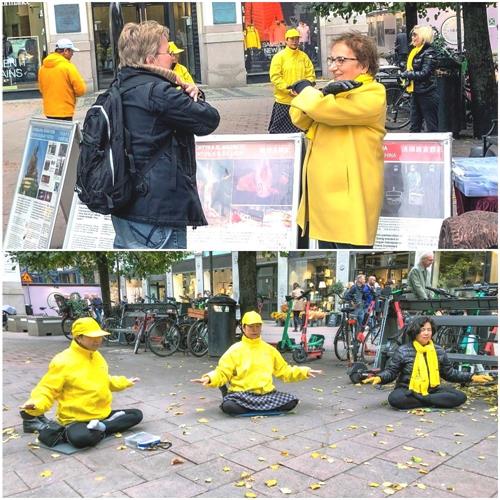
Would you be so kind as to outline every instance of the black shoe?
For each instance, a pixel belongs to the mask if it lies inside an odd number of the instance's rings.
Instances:
[[[43,415],[37,416],[39,417],[34,417],[30,415],[23,411],[20,412],[23,422],[23,433],[30,433],[39,432],[44,426],[50,422],[48,418]]]
[[[222,385],[224,386],[220,386],[219,388],[222,394],[223,399],[227,394],[228,392],[228,389],[226,385]]]

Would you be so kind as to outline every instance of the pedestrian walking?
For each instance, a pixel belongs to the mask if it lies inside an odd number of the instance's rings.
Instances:
[[[217,128],[220,119],[218,111],[202,99],[198,99],[199,91],[196,86],[177,79],[177,84],[171,82],[173,58],[169,49],[168,30],[154,20],[140,23],[127,23],[122,30],[118,43],[120,66],[118,81],[121,90],[125,125],[130,134],[132,150],[140,181],[131,203],[111,216],[115,232],[114,248],[133,249],[153,249],[186,248],[186,227],[206,225],[207,223],[198,194],[196,180],[196,163],[194,135],[208,135]],[[142,175],[141,170],[147,166],[147,170]]]
[[[171,69],[173,70],[175,74],[179,76],[183,82],[194,84],[194,80],[188,70],[185,66],[179,63],[179,55],[185,50],[180,48],[171,40],[169,43],[169,49],[171,56],[172,54],[173,61]]]
[[[262,318],[256,311],[248,311],[242,318],[243,335],[241,341],[234,344],[224,353],[215,369],[199,378],[190,381],[206,386],[222,388],[223,400],[220,406],[223,412],[234,415],[252,412],[265,413],[271,411],[287,412],[295,408],[300,400],[291,394],[277,391],[273,383],[273,376],[281,379],[285,382],[294,382],[313,377],[324,372],[307,367],[289,366],[277,349],[261,339],[262,327]]]
[[[72,331],[73,338],[70,347],[59,353],[51,360],[48,371],[33,390],[30,397],[20,408],[23,421],[23,432],[28,433],[39,432],[39,440],[50,447],[66,441],[78,449],[95,445],[108,435],[124,431],[138,424],[144,418],[140,409],[111,410],[112,392],[123,390],[134,385],[140,378],[122,376],[111,376],[108,371],[108,365],[104,358],[98,351],[104,336],[108,335],[92,317],[78,318],[73,324]],[[52,406],[56,400],[58,404],[56,415],[57,422],[49,421],[44,415]],[[54,442],[54,431],[60,434],[58,441]]]
[[[440,346],[433,343],[432,338],[436,331],[435,324],[431,317],[422,316],[414,319],[410,324],[406,332],[410,340],[407,344],[398,347],[390,359],[385,369],[374,376],[366,378],[362,383],[381,384],[387,384],[397,379],[395,389],[388,395],[388,401],[391,406],[398,409],[411,409],[421,407],[452,408],[462,405],[468,399],[463,392],[441,383],[440,378],[450,382],[463,383],[484,383],[494,381],[490,375],[475,375],[455,369],[448,358],[445,350]]]
[[[401,27],[399,31],[396,36],[395,43],[395,64],[401,67],[405,67],[408,56],[409,50],[408,43],[408,39],[405,27]]]
[[[298,30],[293,28],[286,31],[285,36],[286,47],[274,55],[271,61],[269,73],[271,82],[274,88],[274,96],[275,100],[268,128],[269,133],[273,134],[278,133],[288,133],[301,132],[301,130],[292,124],[289,112],[290,110],[290,104],[296,93],[288,87],[298,80],[306,79],[313,85],[315,81],[315,76],[314,67],[310,59],[305,52],[299,49],[300,34]]]
[[[292,100],[290,114],[295,125],[307,132],[306,136],[309,140],[302,176],[302,194],[297,217],[298,223],[304,233],[309,229],[309,237],[319,240],[319,248],[342,248],[371,247],[374,242],[383,201],[384,162],[383,143],[385,132],[386,97],[385,87],[374,79],[378,66],[377,47],[371,38],[356,32],[348,32],[334,39],[327,61],[334,79],[321,90],[313,88],[307,80],[299,80],[291,87],[298,95]]]
[[[433,252],[426,252],[421,255],[419,259],[419,263],[411,269],[408,275],[408,286],[411,292],[408,296],[412,299],[416,299],[427,300],[432,298],[432,291],[425,289],[431,285],[431,276],[428,270],[432,264],[434,259],[434,255]]]
[[[293,307],[292,305],[294,328],[294,332],[298,332],[298,325],[302,326],[302,322],[299,315],[305,311],[305,299],[301,296],[305,293],[298,283],[294,283],[291,295],[293,299]]]
[[[51,119],[72,120],[75,112],[76,98],[85,94],[86,90],[86,84],[75,65],[71,62],[74,52],[78,52],[79,50],[70,39],[64,38],[56,42],[55,51],[47,56],[43,61],[38,73],[38,77],[39,89],[42,95],[43,103],[43,111],[46,117]]]
[[[413,49],[409,53],[406,67],[406,71],[401,74],[401,77],[410,81],[405,90],[412,95],[410,119],[410,132],[421,132],[423,127],[423,122],[425,122],[427,132],[438,132],[438,120],[439,98],[436,81],[434,75],[437,62],[436,59],[436,54],[432,46],[434,35],[431,26],[415,26],[411,33]]]

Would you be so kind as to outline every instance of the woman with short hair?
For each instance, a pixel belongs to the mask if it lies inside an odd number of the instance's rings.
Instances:
[[[449,382],[466,383],[470,382],[483,383],[494,380],[488,375],[475,375],[455,369],[448,358],[445,350],[440,346],[433,343],[432,338],[436,331],[436,327],[432,318],[424,316],[414,318],[407,328],[406,332],[410,342],[397,348],[384,370],[377,375],[366,378],[361,382],[375,384],[387,384],[397,379],[395,389],[388,395],[388,401],[391,406],[397,409],[411,409],[419,407],[453,408],[462,405],[468,399],[464,393],[450,386],[441,384],[440,377]]]

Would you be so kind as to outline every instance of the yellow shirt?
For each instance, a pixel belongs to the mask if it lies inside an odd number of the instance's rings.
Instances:
[[[217,367],[207,374],[210,379],[210,387],[219,387],[228,383],[228,392],[241,392],[248,391],[259,394],[264,394],[274,391],[273,376],[280,378],[285,382],[293,382],[308,378],[309,367],[289,366],[278,350],[261,339],[250,339],[243,335],[241,341],[234,344],[228,349],[220,359]]]
[[[173,72],[179,76],[183,82],[189,83],[193,83],[194,85],[194,81],[187,68],[184,66],[178,63],[177,62],[174,68],[173,67]]]
[[[314,67],[309,57],[302,51],[298,49],[294,50],[287,47],[272,57],[269,73],[271,82],[274,86],[274,95],[276,102],[283,104],[290,104],[294,96],[291,95],[290,90],[286,87],[299,80],[306,79],[315,83],[315,76]]]
[[[59,53],[54,52],[48,55],[43,61],[43,63],[39,70],[38,77],[39,88],[43,98],[43,111],[46,116],[62,118],[73,117],[75,110],[76,102],[76,98],[86,93],[86,85],[76,66]]]
[[[110,376],[108,372],[108,366],[103,356],[97,351],[93,352],[85,349],[73,340],[68,348],[54,356],[49,365],[49,369],[31,393],[31,398],[24,404],[34,404],[37,410],[27,410],[28,414],[35,416],[41,415],[50,409],[54,401],[58,400],[58,406],[56,414],[57,420],[63,425],[78,421],[87,421],[106,418],[111,413],[112,391],[119,391],[134,385],[125,376]]]

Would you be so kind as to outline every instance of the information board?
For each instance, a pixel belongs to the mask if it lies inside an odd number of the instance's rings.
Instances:
[[[11,250],[56,248],[61,246],[63,239],[54,234],[55,221],[59,207],[64,212],[67,196],[62,197],[63,186],[70,183],[74,179],[76,164],[75,157],[78,153],[78,147],[74,142],[77,124],[73,122],[35,118],[31,118],[26,143],[14,197],[4,240],[4,249]],[[71,173],[67,175],[69,163],[74,164]]]

